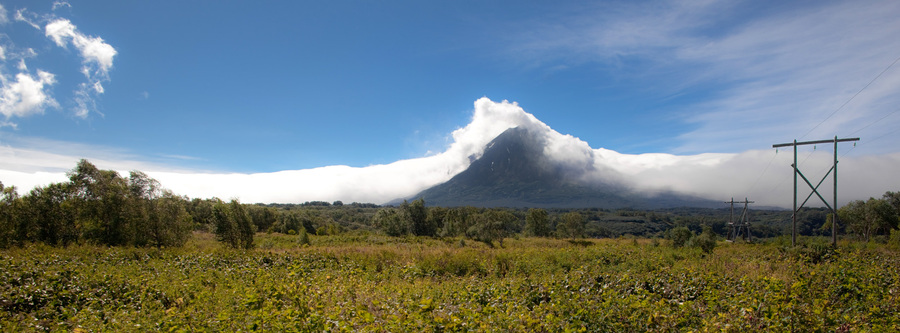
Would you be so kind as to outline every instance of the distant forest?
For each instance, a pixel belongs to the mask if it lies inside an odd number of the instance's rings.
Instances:
[[[464,238],[502,246],[502,239],[509,237],[608,238],[615,237],[635,237],[658,238],[667,237],[670,230],[683,226],[697,234],[706,227],[721,236],[727,235],[730,210],[725,205],[720,209],[682,208],[652,210],[610,209],[521,209],[465,207],[427,207],[423,198],[393,206],[380,206],[375,204],[314,201],[301,204],[248,204],[216,198],[199,199],[176,195],[142,172],[133,170],[126,178],[111,170],[102,170],[82,159],[68,174],[69,181],[35,188],[21,196],[15,187],[0,187],[0,248],[39,242],[55,246],[86,243],[116,246],[161,247],[182,247],[194,231],[214,233],[219,241],[234,248],[254,248],[253,234],[259,232],[301,235],[301,241],[310,235],[343,235],[386,234],[392,236],[421,236],[441,238]],[[881,240],[898,228],[900,217],[900,192],[886,192],[882,198],[854,201],[839,209],[838,234],[865,240]],[[750,210],[751,233],[754,238],[767,238],[790,234],[791,212],[784,210]],[[831,215],[826,209],[804,208],[798,212],[798,233],[810,236],[831,235]]]

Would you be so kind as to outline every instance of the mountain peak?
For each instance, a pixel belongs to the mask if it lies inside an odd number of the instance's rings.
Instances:
[[[487,144],[480,158],[474,161],[465,171],[460,174],[460,178],[485,184],[494,184],[509,181],[536,181],[553,177],[550,161],[543,154],[544,141],[532,132],[520,127],[513,127],[505,131]]]
[[[486,145],[481,156],[474,160],[469,167],[446,182],[428,189],[418,194],[413,198],[424,198],[429,205],[448,206],[514,207],[601,208],[620,208],[624,207],[645,208],[661,206],[650,202],[665,202],[664,206],[684,206],[691,199],[670,195],[658,195],[653,201],[631,193],[621,185],[582,182],[584,173],[595,171],[592,165],[579,165],[570,161],[560,160],[553,154],[547,154],[550,143],[547,137],[523,127],[513,127],[504,131]],[[665,200],[659,201],[659,196],[665,196]]]

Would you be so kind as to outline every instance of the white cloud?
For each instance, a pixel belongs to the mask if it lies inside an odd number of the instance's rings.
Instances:
[[[86,83],[83,83],[79,85],[79,87],[74,93],[75,95],[74,100],[76,104],[74,110],[76,116],[84,119],[88,116],[91,110],[96,110],[96,105],[95,101],[93,97],[93,93]]]
[[[9,23],[8,13],[6,9],[1,5],[0,6],[0,24],[5,24]]]
[[[87,36],[79,32],[76,27],[69,20],[63,19],[57,19],[46,25],[45,30],[46,36],[51,38],[59,47],[67,47],[69,40],[80,52],[87,66],[83,69],[90,80],[99,75],[104,78],[108,77],[108,72],[113,65],[113,59],[117,52],[111,45],[105,43],[103,39],[99,37]]]
[[[613,181],[629,185],[639,192],[652,193],[664,190],[674,190],[716,200],[748,197],[759,205],[790,207],[792,195],[790,180],[792,151],[752,150],[737,154],[705,154],[681,156],[668,154],[628,155],[601,148],[594,149],[578,138],[558,133],[514,103],[493,101],[483,97],[474,103],[473,116],[469,124],[452,132],[452,142],[444,152],[430,156],[359,168],[344,166],[330,166],[312,169],[249,174],[193,171],[173,168],[162,164],[141,162],[139,158],[109,148],[36,140],[26,143],[27,148],[0,147],[0,173],[0,181],[26,190],[37,184],[63,180],[65,170],[71,169],[80,158],[87,158],[101,168],[117,170],[124,175],[129,170],[142,170],[176,193],[193,197],[238,198],[244,202],[301,202],[314,200],[383,203],[399,198],[407,198],[423,190],[446,181],[469,166],[471,156],[480,156],[488,143],[508,128],[521,127],[534,131],[546,139],[544,153],[556,160],[574,167],[594,166],[593,170],[585,169],[585,180]],[[840,157],[839,202],[878,196],[885,191],[900,189],[900,178],[894,177],[900,164],[900,154],[892,154]],[[801,170],[811,178],[821,177],[831,164],[830,148],[813,153],[805,149],[801,151]],[[841,146],[843,155],[850,148]],[[800,193],[809,193],[804,187]]]
[[[58,107],[57,102],[46,93],[45,89],[56,82],[53,74],[39,70],[36,78],[26,73],[22,73],[16,74],[15,81],[9,82],[3,77],[3,85],[0,89],[0,114],[2,114],[8,119],[14,116],[19,117],[24,117],[36,113],[41,113],[46,107]]]
[[[54,11],[60,8],[65,7],[71,8],[72,6],[68,2],[62,1],[57,1],[53,3],[52,8]]]
[[[90,83],[81,83],[75,93],[75,100],[76,104],[75,111],[76,116],[86,118],[91,111],[97,111],[95,97],[105,92],[101,82],[109,80],[109,71],[113,65],[113,59],[118,52],[100,37],[87,36],[79,32],[76,27],[67,19],[56,19],[45,26],[45,34],[52,39],[60,47],[67,47],[69,40],[79,50],[83,60],[82,72]]]
[[[26,15],[32,16],[34,16],[29,14],[25,8],[23,8],[16,11],[15,19],[16,21],[20,21],[30,25],[36,29],[41,29],[39,25],[35,23],[36,19],[26,17]]]
[[[8,183],[25,188],[36,181],[28,174],[43,180],[46,172],[62,173],[73,166],[81,158],[87,158],[102,168],[118,170],[123,173],[131,168],[141,169],[177,193],[197,197],[239,198],[246,202],[300,202],[314,200],[337,200],[381,203],[398,198],[406,197],[447,180],[467,167],[471,157],[480,156],[486,144],[507,129],[516,126],[529,127],[545,134],[552,130],[514,103],[505,102],[495,103],[486,98],[476,100],[472,120],[468,125],[451,133],[453,142],[444,152],[431,156],[360,168],[344,166],[331,166],[312,169],[250,174],[195,172],[162,168],[158,165],[136,162],[127,158],[115,158],[116,154],[96,156],[101,149],[56,143],[29,144],[34,148],[23,149],[7,147],[0,168],[17,172],[9,175],[22,179],[11,179]]]
[[[51,14],[40,16],[23,9],[18,9],[15,16],[16,21],[24,22],[39,30],[43,30],[46,36],[52,40],[58,47],[67,48],[71,45],[78,50],[82,63],[81,71],[86,78],[87,82],[79,84],[73,93],[75,105],[74,110],[76,116],[86,118],[90,112],[96,111],[96,98],[105,92],[103,83],[110,80],[109,73],[112,68],[117,51],[100,37],[87,35],[79,31],[71,21]],[[25,53],[15,56],[20,59],[19,68],[20,72],[27,72],[23,58],[37,56],[33,49],[27,47]],[[67,2],[56,2],[53,6],[54,10],[64,6],[71,7]],[[46,23],[43,28],[39,25]]]
[[[893,111],[900,100],[900,66],[893,67],[858,96],[852,97],[898,57],[900,26],[900,2],[872,0],[851,2],[831,1],[792,3],[776,6],[760,6],[756,1],[734,2],[689,2],[673,1],[605,3],[548,21],[519,25],[521,36],[512,39],[508,55],[528,64],[536,64],[548,68],[569,64],[593,64],[614,78],[642,87],[651,98],[664,99],[684,94],[703,95],[700,101],[669,111],[679,116],[689,127],[678,138],[677,153],[734,152],[768,146],[776,141],[799,139],[819,139],[847,135]],[[860,136],[876,137],[900,126],[900,119],[889,118],[883,127],[866,129]],[[873,152],[897,152],[897,147],[889,139],[867,147]],[[853,100],[811,133],[805,134],[852,98]],[[894,133],[890,138],[900,141],[900,133]]]

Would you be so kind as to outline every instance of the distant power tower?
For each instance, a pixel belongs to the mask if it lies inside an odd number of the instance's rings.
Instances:
[[[748,242],[752,242],[751,238],[749,218],[749,204],[755,201],[749,201],[746,197],[743,202],[739,201],[735,202],[733,197],[730,202],[725,202],[731,204],[731,211],[730,220],[728,224],[729,230],[727,237],[727,240],[732,241],[739,239],[743,239]],[[734,205],[736,203],[743,203],[744,205],[739,220],[735,222]]]
[[[815,194],[832,212],[832,245],[836,245],[836,225],[838,220],[837,211],[837,159],[838,143],[842,142],[859,141],[859,138],[849,138],[839,139],[836,135],[833,140],[823,140],[800,142],[795,140],[791,143],[775,144],[772,148],[789,147],[793,147],[794,153],[794,160],[792,165],[794,172],[794,186],[792,222],[792,246],[796,246],[797,228],[797,214],[799,209]],[[815,144],[823,144],[826,143],[834,143],[834,153],[833,166],[829,169],[817,185],[813,186],[807,178],[799,169],[797,162],[797,146]],[[818,187],[826,180],[833,171],[833,184],[834,188],[832,205],[830,205],[818,191]],[[798,196],[797,179],[798,174],[812,190],[805,200],[798,206],[797,194]]]

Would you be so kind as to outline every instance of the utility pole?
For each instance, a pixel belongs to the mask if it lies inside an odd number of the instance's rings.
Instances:
[[[751,243],[751,237],[749,225],[749,204],[755,201],[749,201],[746,197],[743,202],[739,201],[735,202],[733,198],[728,202],[731,206],[731,214],[729,224],[731,228],[728,236],[728,240],[733,241],[737,239],[739,235],[742,235],[742,231],[746,231],[746,241]],[[744,207],[738,222],[736,224],[734,217],[734,204],[737,203],[744,203]]]
[[[794,185],[792,223],[792,246],[796,246],[797,228],[797,214],[799,209],[815,194],[832,212],[832,246],[836,245],[836,225],[838,220],[837,211],[837,158],[838,142],[844,142],[859,141],[859,138],[849,138],[839,139],[836,135],[833,140],[823,140],[800,142],[795,140],[791,143],[775,144],[773,148],[787,147],[789,146],[793,147],[794,153],[792,166],[794,170]],[[797,161],[797,146],[806,145],[824,144],[825,143],[834,143],[834,152],[833,165],[818,184],[814,186],[799,169]],[[828,177],[828,175],[833,172],[833,182],[834,188],[832,205],[830,205],[818,191],[818,188]],[[798,208],[798,190],[797,186],[798,182],[798,174],[812,190],[812,191]]]

